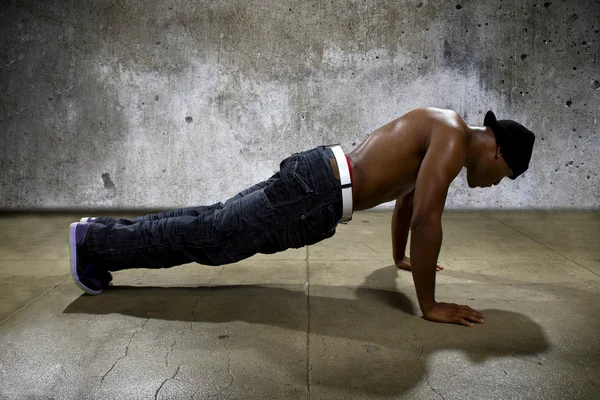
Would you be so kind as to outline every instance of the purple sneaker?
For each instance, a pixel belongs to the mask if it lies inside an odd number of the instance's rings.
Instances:
[[[107,287],[112,279],[111,272],[96,267],[92,264],[85,261],[85,249],[82,245],[90,223],[75,222],[70,225],[70,245],[71,267],[71,274],[77,286],[88,294],[97,295],[101,293],[103,289]]]

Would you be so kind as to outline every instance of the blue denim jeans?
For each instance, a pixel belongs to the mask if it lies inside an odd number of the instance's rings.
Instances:
[[[313,244],[334,235],[342,214],[341,186],[333,171],[329,160],[335,156],[328,147],[319,147],[312,150],[294,154],[281,162],[280,171],[267,180],[246,189],[224,203],[180,209],[135,218],[131,220],[100,217],[89,227],[85,240],[85,248],[90,262],[112,271],[134,268],[165,268],[192,262],[207,265],[220,265],[237,262],[258,253],[269,254]]]

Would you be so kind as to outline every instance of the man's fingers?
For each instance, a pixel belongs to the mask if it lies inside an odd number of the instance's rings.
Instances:
[[[458,314],[459,318],[478,323],[483,323],[483,315],[474,310],[469,308],[470,307],[462,306],[461,309]]]
[[[470,321],[478,323],[483,323],[483,319],[472,314],[469,314],[463,317],[463,318]]]
[[[463,318],[459,318],[458,323],[465,326],[472,327],[473,325],[472,323],[468,321]]]
[[[486,317],[485,316],[479,312],[467,306],[461,306],[462,310],[468,312],[477,317],[482,319]]]

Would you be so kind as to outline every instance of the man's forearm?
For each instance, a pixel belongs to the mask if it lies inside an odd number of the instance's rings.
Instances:
[[[418,224],[412,227],[410,252],[413,278],[421,310],[425,312],[435,305],[435,289],[436,265],[442,241],[442,233],[441,220],[435,219]]]
[[[401,201],[397,201],[394,210],[392,220],[392,241],[393,257],[395,262],[401,261],[405,255],[410,226],[412,215],[412,198],[406,198]]]

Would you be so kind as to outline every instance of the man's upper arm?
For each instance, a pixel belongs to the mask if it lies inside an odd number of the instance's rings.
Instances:
[[[431,141],[421,164],[417,178],[413,202],[413,214],[411,224],[413,228],[428,222],[433,218],[440,220],[443,212],[448,190],[450,184],[462,169],[466,155],[466,148],[462,132],[455,130],[449,130],[432,133]]]

